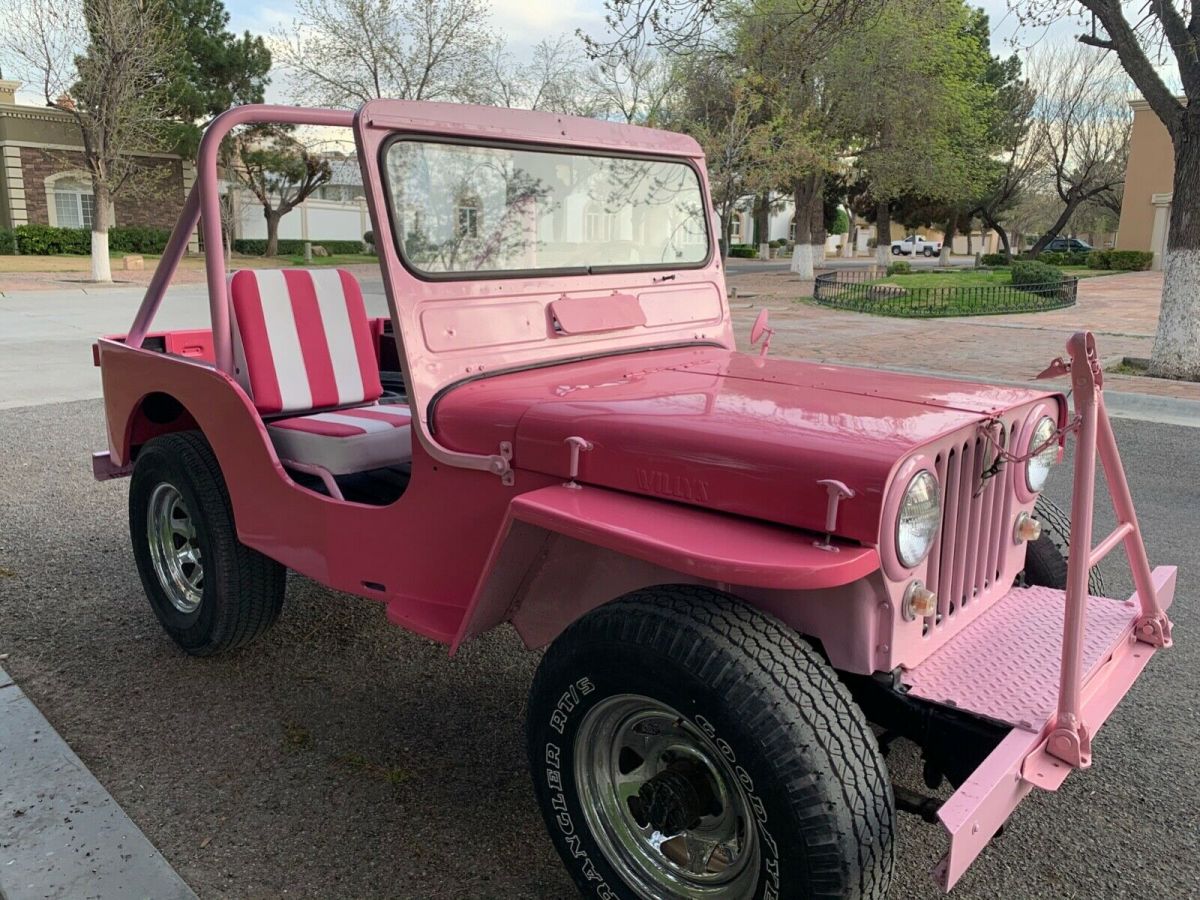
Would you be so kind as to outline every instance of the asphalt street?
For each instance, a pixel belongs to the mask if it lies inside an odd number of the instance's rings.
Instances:
[[[282,621],[260,643],[228,657],[205,660],[186,657],[164,636],[144,599],[128,545],[125,482],[94,483],[87,453],[103,445],[103,407],[93,400],[0,410],[0,653],[9,672],[156,846],[203,898],[565,898],[575,895],[549,844],[531,797],[522,738],[522,708],[537,655],[525,652],[507,627],[485,636],[450,660],[443,648],[387,624],[381,608],[292,576]],[[1153,562],[1180,564],[1175,649],[1160,654],[1096,738],[1094,769],[1072,775],[1058,793],[1031,795],[955,890],[956,898],[1171,898],[1200,896],[1200,736],[1196,541],[1200,528],[1200,462],[1194,429],[1121,421],[1116,424]],[[893,898],[940,897],[926,874],[945,847],[939,829],[902,816]],[[900,746],[889,760],[898,781],[917,787],[917,762],[912,747]],[[1130,581],[1115,554],[1106,574],[1114,596],[1127,597]],[[1064,469],[1052,481],[1051,493],[1063,501],[1070,476]],[[1103,505],[1098,528],[1112,524]]]

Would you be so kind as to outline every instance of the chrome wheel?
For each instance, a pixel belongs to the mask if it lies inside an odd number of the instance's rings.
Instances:
[[[616,695],[595,706],[581,722],[574,753],[577,785],[585,819],[608,861],[639,896],[648,900],[670,897],[736,900],[754,895],[761,855],[748,796],[716,745],[694,725],[669,706],[644,696]]]
[[[148,505],[147,534],[152,564],[159,582],[169,601],[175,609],[184,614],[191,614],[199,607],[202,598],[204,573],[195,524],[179,490],[169,483],[164,482],[154,487]]]

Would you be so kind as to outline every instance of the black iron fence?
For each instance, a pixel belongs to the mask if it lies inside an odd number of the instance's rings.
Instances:
[[[840,270],[816,276],[814,284],[813,299],[823,306],[897,317],[965,316],[1042,311],[1068,307],[1076,304],[1078,279],[1072,276],[1063,276],[1059,281],[1031,284],[948,285],[944,287],[912,287],[880,282],[881,276],[868,270]]]

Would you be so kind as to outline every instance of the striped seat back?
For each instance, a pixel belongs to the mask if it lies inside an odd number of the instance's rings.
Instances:
[[[237,270],[230,279],[234,340],[235,375],[260,412],[267,415],[333,408],[374,401],[382,394],[377,360],[360,287],[353,275],[341,269]]]

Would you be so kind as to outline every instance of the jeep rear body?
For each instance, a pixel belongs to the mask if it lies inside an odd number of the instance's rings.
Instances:
[[[931,733],[981,735],[964,771],[950,773],[958,790],[937,814],[952,838],[938,878],[949,889],[1032,787],[1054,790],[1071,770],[1090,764],[1089,740],[1159,647],[1169,645],[1174,568],[1150,569],[1099,390],[1101,378],[1089,336],[1073,339],[1070,359],[1049,373],[1072,376],[1074,410],[1057,390],[998,387],[749,355],[737,352],[701,148],[685,136],[552,114],[375,100],[355,112],[243,106],[215,119],[201,144],[197,182],[129,333],[98,340],[110,445],[94,461],[97,478],[125,475],[148,439],[176,429],[201,430],[221,463],[241,542],[332,588],[384,602],[390,621],[453,647],[503,622],[512,622],[530,648],[544,646],[581,615],[615,597],[649,585],[688,583],[717,586],[776,616],[817,643],[880,724],[932,742]],[[357,502],[336,496],[336,479],[277,454],[262,415],[239,379],[218,205],[217,148],[230,129],[254,121],[351,128],[358,149],[390,316],[370,323],[377,364],[402,375],[412,418],[411,476],[401,496],[390,503]],[[539,258],[521,236],[542,227],[536,191],[509,207],[517,268],[431,271],[404,257],[396,229],[408,227],[396,182],[414,145],[435,156],[446,148],[478,148],[487,158],[632,160],[660,179],[694,179],[704,229],[663,262],[584,264]],[[1077,432],[1072,546],[1091,547],[1092,475],[1098,457],[1109,480],[1121,525],[1088,556],[1073,554],[1066,591],[1018,586],[1026,550],[1013,531],[1038,499],[1026,483],[1023,464],[1037,422],[1052,418],[1060,438]],[[206,245],[211,330],[155,333],[151,322],[197,224]],[[895,536],[903,490],[923,468],[941,485],[942,522],[930,553],[913,567],[898,559]],[[1124,604],[1086,595],[1087,569],[1119,544],[1129,556],[1138,593]],[[916,581],[936,595],[936,612],[906,617],[906,596]],[[592,223],[606,235],[625,227],[618,222]],[[461,212],[458,227],[471,230],[474,214]]]

